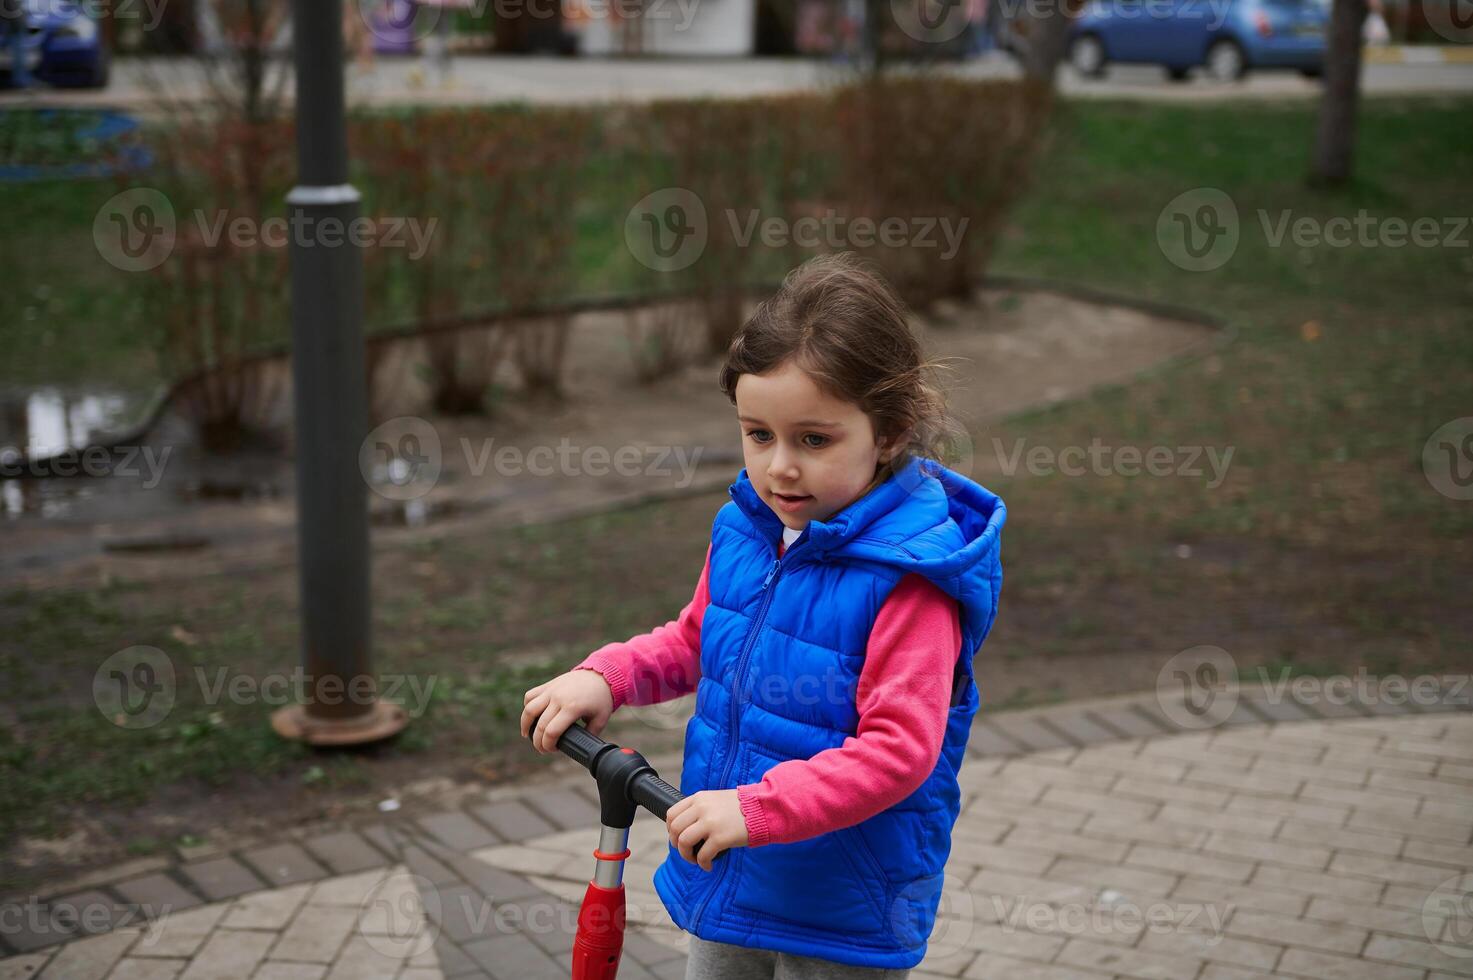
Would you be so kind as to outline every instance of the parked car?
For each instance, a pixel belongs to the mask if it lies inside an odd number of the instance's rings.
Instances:
[[[1099,77],[1110,62],[1163,65],[1172,79],[1186,80],[1190,69],[1201,66],[1209,77],[1224,81],[1241,79],[1250,69],[1271,68],[1294,69],[1311,78],[1323,74],[1329,6],[1321,0],[1094,0],[1070,26],[1068,60],[1083,76]]]
[[[69,0],[24,0],[26,27],[25,49],[27,70],[32,77],[56,86],[105,87],[109,81],[110,55],[96,21],[81,7]],[[0,44],[0,77],[6,85],[11,84],[12,53],[7,42]]]

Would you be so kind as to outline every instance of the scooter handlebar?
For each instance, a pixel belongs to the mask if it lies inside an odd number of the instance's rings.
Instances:
[[[662,820],[666,818],[669,809],[684,797],[680,791],[663,780],[651,768],[637,774],[629,781],[628,790],[635,804],[645,807]],[[556,747],[566,755],[593,772],[599,756],[604,750],[621,748],[589,731],[581,721],[575,721],[559,737]],[[529,733],[529,739],[535,736],[535,723]]]
[[[611,750],[631,753],[642,769],[627,778],[624,789],[633,804],[647,809],[662,821],[667,819],[669,809],[685,797],[678,789],[661,779],[642,757],[592,733],[579,721],[575,721],[559,736],[556,747],[600,778],[600,795],[604,794],[603,777],[599,774],[598,760],[603,753]],[[698,856],[705,842],[704,838],[693,846],[693,854]],[[529,733],[529,739],[535,736],[535,722]],[[609,800],[605,797],[605,814],[609,813]]]

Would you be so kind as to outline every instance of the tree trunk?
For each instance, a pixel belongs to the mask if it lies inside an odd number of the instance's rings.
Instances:
[[[1361,35],[1367,11],[1367,0],[1335,0],[1330,20],[1324,78],[1324,90],[1320,108],[1311,181],[1320,184],[1339,184],[1349,179],[1352,169],[1361,58]]]
[[[1051,2],[1019,4],[1015,14],[1014,31],[1021,39],[1020,61],[1025,77],[1053,85],[1059,64],[1066,54],[1069,26],[1074,16],[1082,6],[1082,0],[1055,0]]]

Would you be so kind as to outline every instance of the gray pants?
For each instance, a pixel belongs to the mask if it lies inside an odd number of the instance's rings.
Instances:
[[[904,980],[910,975],[910,969],[891,969],[855,966],[821,958],[806,957],[789,953],[706,941],[691,934],[688,965],[685,980]]]

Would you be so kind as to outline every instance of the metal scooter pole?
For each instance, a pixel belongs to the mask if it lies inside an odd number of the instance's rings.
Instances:
[[[595,777],[599,791],[601,815],[600,845],[593,852],[596,862],[594,875],[589,883],[580,909],[572,957],[572,980],[613,980],[617,974],[625,927],[624,863],[629,855],[628,837],[638,805],[665,821],[669,808],[685,797],[674,787],[665,782],[636,750],[611,743],[588,731],[580,722],[573,723],[558,739],[557,748],[589,770]],[[535,736],[536,722],[532,724],[528,738]],[[697,855],[704,840],[692,849]]]

